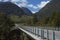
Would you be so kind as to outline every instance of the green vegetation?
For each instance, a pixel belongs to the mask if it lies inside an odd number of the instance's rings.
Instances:
[[[15,22],[18,23],[23,26],[55,26],[53,27],[58,26],[59,28],[60,24],[60,12],[59,11],[55,11],[53,12],[51,17],[46,16],[45,15],[43,20],[39,20],[37,16],[37,15],[34,14],[31,16],[24,15],[20,17],[15,16],[10,18]]]
[[[1,12],[0,12],[0,40],[5,40],[7,35],[8,32],[9,34],[10,29],[14,26],[14,22],[13,22],[9,19],[10,18],[3,14],[5,13]]]
[[[59,11],[57,12],[58,11],[54,12],[51,18],[52,19],[50,19],[48,24],[51,26],[58,26],[59,28],[60,24],[60,12]]]
[[[54,11],[56,12],[53,12],[51,17],[45,16],[43,20],[40,21],[40,26],[48,26],[59,27],[60,25],[60,12],[58,11]],[[39,22],[39,21],[38,20],[38,22]]]

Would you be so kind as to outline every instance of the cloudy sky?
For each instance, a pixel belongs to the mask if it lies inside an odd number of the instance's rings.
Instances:
[[[26,7],[30,10],[32,10],[30,11],[34,13],[40,10],[42,8],[48,3],[51,1],[49,0],[0,0],[0,2],[10,2],[14,3],[20,7]]]

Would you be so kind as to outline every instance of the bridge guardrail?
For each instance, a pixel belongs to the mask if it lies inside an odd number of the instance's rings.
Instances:
[[[60,40],[60,27],[59,29],[57,28],[49,28],[37,27],[22,27],[23,29],[31,33],[32,33],[37,36],[43,38],[41,39],[52,40]],[[58,37],[58,35],[59,35],[59,36]]]

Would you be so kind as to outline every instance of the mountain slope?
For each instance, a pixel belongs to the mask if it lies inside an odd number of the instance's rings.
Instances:
[[[10,2],[0,2],[0,12],[3,11],[6,15],[10,14],[19,15],[17,16],[26,15],[24,14],[28,15],[30,14],[31,12],[28,14],[26,13],[28,12],[24,13],[26,12],[21,8],[14,4]],[[30,11],[31,10],[28,10],[26,11]],[[31,14],[31,15],[32,15],[33,14]]]
[[[49,3],[43,8],[38,12],[36,14],[38,19],[38,23],[41,27],[41,25],[44,26],[48,26],[46,25],[51,26],[56,26],[57,27],[58,26],[59,28],[60,24],[60,0],[51,0],[50,3]]]
[[[37,16],[43,18],[45,16],[49,16],[50,17],[54,11],[56,11],[60,10],[60,0],[51,0],[50,3],[49,3],[43,8],[38,12],[35,14],[39,15]]]
[[[32,12],[27,8],[23,7],[21,8],[25,13],[25,15],[27,15],[31,16],[32,14]]]

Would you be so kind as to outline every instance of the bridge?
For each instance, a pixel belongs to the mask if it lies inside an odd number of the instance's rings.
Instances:
[[[48,27],[50,28],[44,27],[31,27],[33,26],[27,27],[28,26],[21,27],[17,25],[16,24],[16,28],[20,29],[20,30],[30,37],[34,39],[32,40],[60,40],[60,32],[59,28],[54,28]],[[30,38],[30,40],[31,40],[31,39]]]

